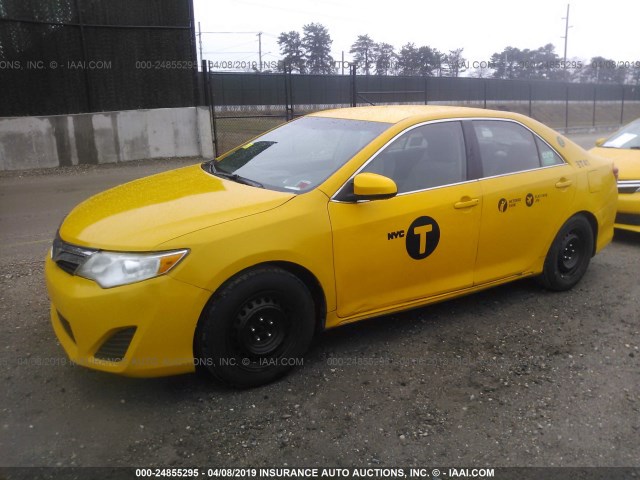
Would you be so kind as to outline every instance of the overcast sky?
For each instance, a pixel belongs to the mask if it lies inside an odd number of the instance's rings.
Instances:
[[[407,42],[434,47],[444,52],[457,48],[464,48],[463,56],[471,61],[486,61],[495,51],[502,51],[506,46],[534,49],[549,43],[555,44],[558,56],[563,57],[564,18],[567,6],[567,0],[538,0],[534,1],[500,0],[461,1],[451,0],[401,0],[394,2],[377,2],[361,0],[194,0],[195,20],[200,23],[203,32],[251,32],[247,33],[206,33],[202,35],[204,57],[209,60],[258,61],[258,31],[262,32],[263,62],[281,59],[277,39],[281,32],[295,30],[301,32],[304,24],[318,22],[326,26],[333,40],[332,55],[339,61],[343,50],[348,61],[351,57],[348,52],[357,35],[368,34],[374,41],[391,43],[398,50]],[[640,0],[572,0],[570,10],[568,58],[577,57],[584,59],[600,56],[620,61],[640,61]]]

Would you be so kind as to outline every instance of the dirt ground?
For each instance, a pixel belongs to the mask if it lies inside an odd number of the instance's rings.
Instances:
[[[617,233],[614,242],[595,258],[582,282],[569,293],[548,293],[528,279],[442,304],[359,323],[322,334],[304,360],[304,365],[279,382],[249,391],[230,390],[193,375],[156,379],[129,379],[70,366],[50,327],[42,261],[56,228],[67,211],[85,197],[126,180],[193,162],[187,159],[103,167],[59,169],[43,172],[4,173],[0,175],[0,370],[3,388],[0,394],[0,466],[74,466],[289,467],[506,466],[640,466],[640,235]],[[593,144],[594,135],[575,137],[586,146]]]

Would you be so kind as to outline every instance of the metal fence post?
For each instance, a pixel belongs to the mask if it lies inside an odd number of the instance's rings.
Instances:
[[[487,107],[487,80],[485,79],[483,79],[483,108],[486,109]]]
[[[424,104],[427,105],[428,103],[428,77],[424,77]]]
[[[356,70],[357,66],[354,62],[350,67],[350,77],[351,103],[351,107],[357,107],[357,98],[356,77]]]
[[[625,87],[623,83],[622,87],[622,91],[621,108],[621,112],[620,123],[621,125],[624,124],[624,112],[625,92]]]
[[[289,121],[294,118],[294,110],[292,90],[292,69],[291,65],[285,65],[284,71],[285,91],[285,112],[286,120]]]
[[[202,78],[203,98],[205,106],[210,106],[210,101],[209,94],[210,94],[208,86],[209,84],[207,74],[207,61],[204,59],[201,60]]]
[[[198,80],[197,57],[195,39],[195,23],[193,5],[193,1],[188,2],[190,27],[192,31],[192,35],[190,35],[190,49],[192,65],[193,74],[192,78],[193,84],[193,103],[196,108],[199,104],[199,95]]]
[[[205,59],[201,60],[202,67],[203,83],[205,103],[209,108],[210,121],[211,127],[212,141],[214,153],[214,158],[219,155],[217,132],[216,124],[215,109],[213,95],[211,91],[210,73],[208,63]]]
[[[566,133],[568,129],[569,119],[569,87],[567,84],[565,91],[566,92],[565,97],[565,133]]]
[[[596,111],[597,91],[597,85],[598,84],[594,85],[593,94],[593,99],[592,118],[592,126],[595,127],[596,123]]]

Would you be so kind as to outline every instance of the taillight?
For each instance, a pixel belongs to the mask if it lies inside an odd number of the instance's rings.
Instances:
[[[619,177],[619,171],[618,167],[615,166],[615,164],[613,164],[612,168],[614,176],[616,180],[617,181]]]

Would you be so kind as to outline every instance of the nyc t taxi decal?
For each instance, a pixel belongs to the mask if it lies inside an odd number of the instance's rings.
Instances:
[[[391,240],[399,238],[405,238],[405,245],[408,255],[412,258],[418,260],[426,258],[434,252],[439,242],[440,236],[440,229],[438,224],[432,217],[422,216],[414,220],[406,231],[402,230],[390,232],[387,233],[387,239]]]

